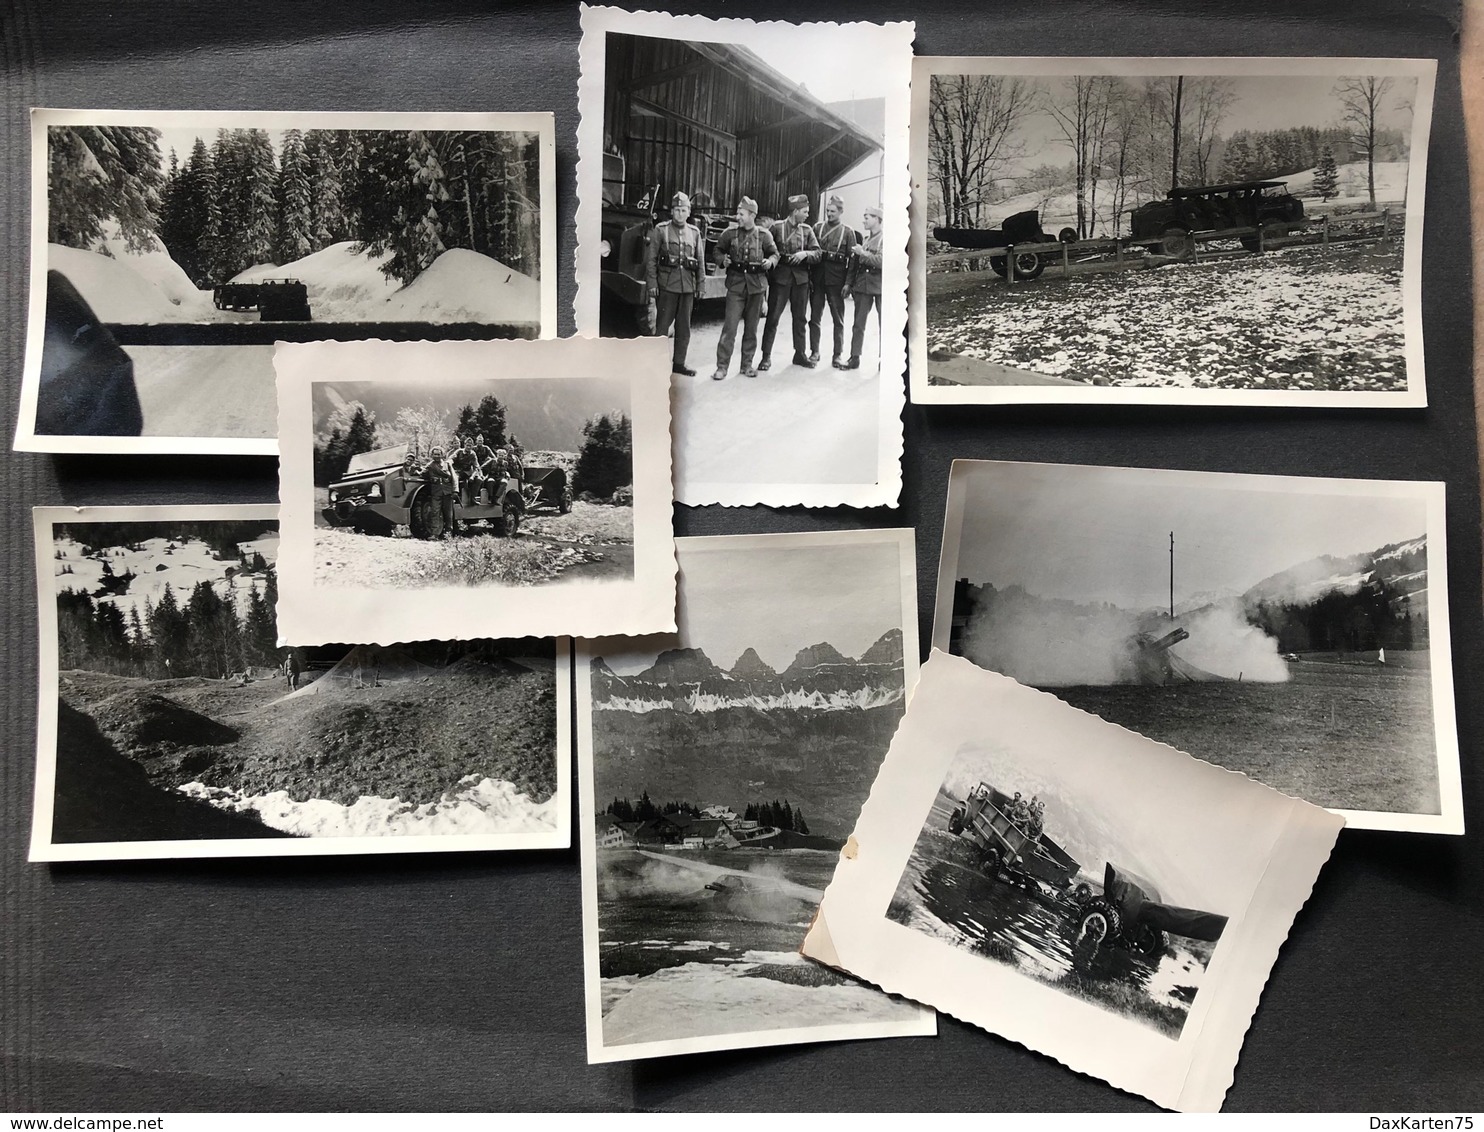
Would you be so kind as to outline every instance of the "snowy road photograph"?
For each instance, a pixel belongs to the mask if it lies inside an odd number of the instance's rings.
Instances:
[[[38,111],[33,116],[34,185],[31,340],[18,443],[54,450],[274,452],[273,342],[280,340],[383,338],[534,338],[555,333],[554,218],[542,204],[554,191],[551,115],[389,115]]]
[[[1182,60],[1182,74],[1161,74],[1159,60],[1006,60],[945,58],[916,60],[913,167],[923,171],[914,196],[913,400],[959,403],[1025,401],[1163,403],[1425,405],[1420,318],[1421,209],[1434,68],[1427,60]]]
[[[277,645],[278,528],[274,506],[117,508],[37,513],[44,669],[56,692],[42,701],[37,773],[43,784],[33,830],[32,860],[461,850],[556,847],[568,844],[568,805],[563,784],[570,759],[567,640],[535,639],[286,648]]]
[[[934,628],[934,646],[1053,694],[1076,707],[1317,805],[1340,811],[1354,827],[1458,832],[1461,814],[1458,741],[1453,707],[1441,484],[1344,480],[959,460],[953,465]]]

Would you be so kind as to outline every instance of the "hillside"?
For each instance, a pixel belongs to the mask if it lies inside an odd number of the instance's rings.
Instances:
[[[1262,602],[1309,603],[1331,592],[1353,593],[1370,581],[1384,582],[1402,597],[1425,599],[1428,582],[1427,559],[1427,541],[1425,536],[1346,557],[1322,556],[1297,564],[1257,582],[1242,595],[1242,600],[1250,607]]]

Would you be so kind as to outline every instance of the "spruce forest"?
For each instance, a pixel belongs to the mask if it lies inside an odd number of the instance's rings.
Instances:
[[[48,241],[99,252],[114,228],[129,251],[149,252],[157,239],[198,288],[209,289],[254,266],[289,264],[339,242],[353,241],[357,251],[387,257],[380,270],[402,284],[410,283],[444,251],[460,247],[489,256],[533,278],[539,278],[540,136],[530,132],[454,131],[220,129],[212,140],[198,136],[188,154],[161,151],[162,132],[152,127],[65,126],[48,130]]]

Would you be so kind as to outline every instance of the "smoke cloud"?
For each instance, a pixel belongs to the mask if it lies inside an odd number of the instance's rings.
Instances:
[[[1234,609],[1215,605],[1178,618],[1175,623],[1191,635],[1164,655],[1141,645],[1140,639],[1157,639],[1172,629],[1169,621],[1138,615],[1108,604],[1084,605],[1064,600],[1039,598],[1016,586],[998,592],[987,587],[976,599],[963,638],[963,654],[975,663],[1036,687],[1177,682],[1184,679],[1222,678],[1281,683],[1289,678],[1287,665],[1278,653],[1276,641],[1251,625]]]

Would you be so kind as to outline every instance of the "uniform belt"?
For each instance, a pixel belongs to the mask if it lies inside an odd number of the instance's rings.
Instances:
[[[730,267],[744,274],[759,274],[767,271],[766,265],[761,263],[733,263]]]

